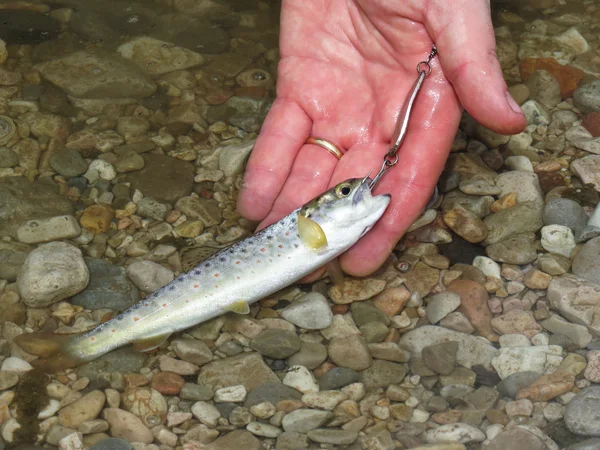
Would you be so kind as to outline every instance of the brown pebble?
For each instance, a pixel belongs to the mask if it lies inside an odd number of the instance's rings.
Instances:
[[[558,161],[554,160],[550,160],[539,163],[536,167],[535,165],[534,171],[535,173],[548,172],[554,172],[559,171],[562,167],[560,163]]]
[[[518,391],[516,399],[528,399],[534,402],[544,402],[549,401],[567,392],[571,391],[574,387],[575,376],[572,373],[564,371],[555,371],[553,373],[541,376],[529,386]]]
[[[400,286],[398,287],[388,288],[375,296],[373,303],[376,307],[390,317],[400,314],[406,304],[411,296],[411,292],[404,286]]]
[[[124,374],[124,384],[126,389],[129,389],[144,386],[149,384],[149,380],[143,375],[134,373]]]
[[[490,423],[491,424],[496,424],[507,425],[509,421],[508,418],[507,414],[503,410],[497,409],[491,409],[486,412],[486,417]]]
[[[332,313],[335,315],[342,315],[348,312],[349,306],[347,305],[334,305],[332,308]]]
[[[90,206],[84,210],[83,214],[80,219],[80,225],[94,234],[99,234],[108,231],[111,222],[114,216],[114,212],[110,206],[102,204],[96,204]]]
[[[323,375],[332,369],[336,367],[336,365],[328,361],[326,361],[323,363],[313,371],[315,376],[319,377]]]
[[[511,192],[501,197],[493,203],[490,208],[491,212],[497,212],[512,207],[516,204],[516,200],[517,196],[515,192]]]
[[[494,342],[498,342],[499,337],[492,329],[490,322],[493,316],[488,305],[489,296],[484,286],[471,280],[456,280],[448,285],[448,291],[453,292],[459,295],[461,299],[461,304],[458,310],[464,314],[470,321],[479,334]]]
[[[152,388],[165,395],[178,395],[185,382],[185,380],[179,375],[175,373],[171,372],[159,372],[153,376],[151,386]]]
[[[297,400],[289,399],[284,399],[286,400],[281,400],[275,405],[277,410],[277,411],[281,411],[287,413],[294,411],[298,409],[304,408],[305,406],[301,401]]]
[[[462,412],[455,410],[447,410],[447,411],[435,413],[430,418],[436,423],[441,424],[439,425],[450,424],[459,422],[462,418]]]
[[[532,269],[527,272],[523,278],[523,281],[526,286],[531,289],[547,289],[552,279],[550,275],[536,269]]]

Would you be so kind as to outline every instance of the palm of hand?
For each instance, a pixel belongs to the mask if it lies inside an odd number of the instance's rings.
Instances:
[[[395,11],[388,11],[375,0],[324,0],[318,5],[314,2],[284,2],[282,9],[280,47],[281,53],[276,100],[264,124],[247,168],[245,186],[240,196],[239,209],[247,218],[262,220],[261,227],[277,220],[331,186],[347,178],[363,177],[380,166],[384,155],[388,151],[398,112],[417,76],[416,65],[428,55],[433,42],[423,23],[420,11],[407,2],[398,2]],[[435,60],[433,70],[416,102],[407,135],[400,152],[399,164],[381,180],[376,191],[392,193],[392,203],[383,217],[369,234],[341,258],[342,266],[350,274],[364,275],[376,269],[385,259],[401,235],[418,216],[429,197],[444,164],[460,118],[460,106],[455,92]],[[303,144],[309,135],[329,140],[346,151],[340,161],[319,146]]]

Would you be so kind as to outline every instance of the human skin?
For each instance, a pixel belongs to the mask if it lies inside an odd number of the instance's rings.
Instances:
[[[239,212],[248,219],[260,221],[259,229],[266,226],[342,180],[377,172],[387,151],[400,109],[417,76],[416,65],[427,57],[434,42],[439,53],[416,101],[407,134],[399,153],[399,163],[385,174],[375,189],[375,193],[392,193],[392,201],[386,213],[369,233],[340,258],[342,269],[350,275],[365,276],[376,270],[387,258],[397,242],[425,207],[443,168],[456,133],[463,108],[482,125],[502,134],[519,133],[528,123],[509,93],[496,57],[494,36],[488,0],[283,0],[281,12],[280,53],[276,99],[265,120],[248,163],[238,205]],[[339,161],[320,146],[304,143],[310,135],[328,140],[342,149],[344,155]]]

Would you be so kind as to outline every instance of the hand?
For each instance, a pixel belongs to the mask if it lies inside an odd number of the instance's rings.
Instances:
[[[503,134],[519,133],[526,125],[526,120],[508,93],[495,52],[495,42],[488,0],[302,0],[283,0],[281,15],[280,59],[276,99],[264,123],[247,167],[244,187],[240,194],[238,207],[242,215],[253,220],[262,220],[260,228],[272,223],[343,179],[366,176],[371,170],[376,173],[389,146],[398,113],[417,76],[416,65],[427,57],[434,41],[439,52],[415,104],[407,135],[399,153],[399,163],[382,178],[374,192],[392,194],[392,202],[386,213],[369,233],[341,258],[342,269],[351,275],[364,276],[373,272],[385,261],[399,239],[424,208],[442,171],[460,120],[461,105],[484,126]],[[310,135],[328,140],[346,152],[340,161],[321,147],[304,143]]]

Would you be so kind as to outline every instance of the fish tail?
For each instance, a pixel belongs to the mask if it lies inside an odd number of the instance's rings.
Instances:
[[[40,369],[48,373],[52,373],[76,366],[86,362],[76,351],[77,344],[81,342],[80,338],[81,334],[57,334],[45,332],[32,333],[22,334],[14,338],[13,342],[26,352],[40,357],[38,359],[31,362],[32,366]]]

